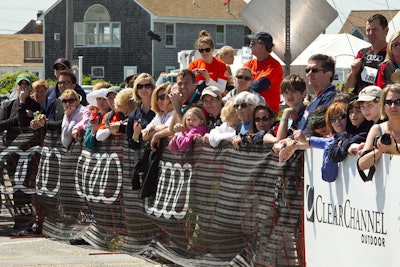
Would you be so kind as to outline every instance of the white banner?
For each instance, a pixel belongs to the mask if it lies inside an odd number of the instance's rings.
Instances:
[[[307,267],[318,266],[331,267],[344,266],[399,266],[400,260],[400,254],[398,250],[400,243],[400,181],[399,177],[400,169],[400,156],[385,155],[377,162],[375,174],[371,182],[363,182],[357,170],[356,163],[358,157],[349,157],[343,162],[339,164],[339,174],[335,182],[329,183],[322,180],[321,175],[321,167],[323,155],[323,150],[317,149],[311,149],[306,152],[305,158],[304,179],[305,200],[304,207],[305,245]]]

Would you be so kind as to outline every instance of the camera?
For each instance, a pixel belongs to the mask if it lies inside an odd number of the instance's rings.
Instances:
[[[386,133],[382,135],[380,139],[381,139],[381,143],[385,145],[390,145],[392,141],[391,138],[390,134]]]

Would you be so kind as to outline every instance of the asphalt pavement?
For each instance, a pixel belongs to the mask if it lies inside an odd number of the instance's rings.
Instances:
[[[97,249],[89,245],[70,245],[68,241],[61,241],[53,238],[41,237],[11,237],[10,234],[13,224],[12,218],[7,210],[3,208],[0,214],[0,266],[5,267],[24,266],[22,267],[35,266],[42,266],[85,267],[93,266],[94,267],[122,266],[158,267],[176,266],[153,261],[143,256],[139,255],[132,256],[124,253],[112,252]]]

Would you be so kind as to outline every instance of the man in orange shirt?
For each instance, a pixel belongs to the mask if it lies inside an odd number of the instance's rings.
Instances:
[[[249,67],[253,72],[253,82],[250,88],[259,93],[265,100],[276,114],[276,116],[279,112],[280,98],[280,84],[283,78],[283,72],[282,67],[278,61],[271,56],[272,49],[274,45],[272,36],[266,32],[257,32],[256,34],[248,36],[251,41],[250,46],[252,53],[256,58],[248,61],[243,66]]]

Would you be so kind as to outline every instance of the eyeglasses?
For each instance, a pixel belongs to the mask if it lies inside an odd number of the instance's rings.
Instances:
[[[392,106],[393,103],[395,106],[400,106],[400,97],[399,99],[391,100],[386,99],[384,102],[384,105],[387,106]]]
[[[311,73],[309,72],[313,73],[316,73],[320,71],[326,71],[324,69],[314,68],[306,68],[305,70],[306,74]]]
[[[253,40],[250,42],[250,46],[252,46],[257,44],[266,45],[261,41]]]
[[[139,84],[137,85],[137,89],[141,89],[145,88],[150,89],[152,88],[152,85],[148,83],[149,84]]]
[[[236,78],[238,79],[242,79],[246,81],[248,81],[252,80],[252,78],[244,75],[237,75]]]
[[[29,86],[30,84],[30,83],[26,81],[22,81],[18,83],[19,86],[24,85]]]
[[[395,42],[393,43],[392,44],[392,48],[397,48],[395,47],[400,46],[400,42]]]
[[[57,65],[53,68],[56,70],[66,70],[66,67],[62,65]]]
[[[265,122],[269,120],[269,117],[268,116],[264,116],[262,117],[257,117],[253,120],[255,120],[255,122],[260,122],[261,121]]]
[[[252,104],[242,103],[240,104],[234,104],[233,107],[234,109],[238,109],[239,107],[242,108],[246,108],[250,105]]]
[[[77,100],[72,98],[71,98],[69,99],[62,99],[62,103],[66,104],[67,103],[71,104],[75,102]]]
[[[198,50],[200,53],[207,52],[207,53],[211,51],[211,48],[207,48],[203,49],[199,48]]]
[[[308,118],[308,121],[312,124],[316,123],[316,122],[321,120],[325,118],[325,116],[321,116],[323,115],[319,116],[313,116]]]
[[[164,94],[159,95],[157,96],[157,100],[165,100],[166,99],[166,95]]]
[[[338,117],[334,117],[330,118],[330,122],[333,123],[344,119],[348,116],[346,114],[342,114],[342,115]]]
[[[58,81],[57,84],[60,85],[68,85],[72,83],[73,82],[67,81]]]

